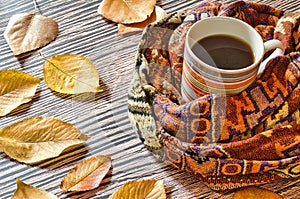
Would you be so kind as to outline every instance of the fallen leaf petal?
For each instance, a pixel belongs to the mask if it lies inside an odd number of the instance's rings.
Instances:
[[[18,55],[32,50],[37,49],[46,45],[55,39],[58,33],[58,24],[51,18],[41,15],[26,13],[16,14],[11,17],[5,30],[4,36],[8,43],[14,55]]]
[[[150,16],[154,9],[156,2],[156,0],[103,0],[100,5],[98,9],[98,13],[110,20],[119,23],[127,24],[141,22],[145,20]]]
[[[41,80],[23,72],[15,70],[4,70],[0,71],[0,116],[3,116],[9,113],[14,109],[20,105],[28,102],[31,101],[36,91],[37,87]]]
[[[111,158],[110,154],[105,156],[96,156],[83,161],[80,163],[69,172],[64,178],[61,183],[61,188],[65,191],[84,191],[93,189],[98,187],[102,180],[105,176],[109,170],[111,166]]]
[[[50,193],[43,190],[40,190],[30,185],[26,184],[20,180],[18,179],[16,179],[17,186],[17,190],[16,191],[13,195],[11,199],[57,199],[59,198]]]
[[[109,197],[109,199],[125,199],[129,198],[142,199],[165,199],[166,197],[165,188],[164,190],[163,180],[157,180],[159,181],[153,180],[139,180],[137,181],[131,181],[126,183],[122,186]]]
[[[0,149],[4,152],[10,157],[20,162],[30,164],[37,163],[41,161],[59,156],[62,152],[73,147],[83,144],[89,137],[87,135],[81,134],[79,130],[71,124],[54,118],[38,117],[28,118],[1,129],[0,130]]]
[[[46,60],[43,67],[44,69],[44,78],[46,83],[49,88],[57,92],[68,94],[77,94],[87,92],[100,92],[101,90],[99,83],[99,76],[96,68],[92,62],[86,57],[74,54],[66,54],[62,55],[56,55]]]
[[[271,191],[264,189],[256,187],[247,187],[239,189],[234,193],[234,195],[232,199],[282,199],[283,197]]]
[[[158,21],[166,17],[167,15],[166,11],[160,7],[156,5],[155,10],[151,15],[151,16],[144,21],[143,22],[128,24],[118,24],[118,33],[120,34],[130,32],[139,31],[143,30],[146,26],[153,22]]]

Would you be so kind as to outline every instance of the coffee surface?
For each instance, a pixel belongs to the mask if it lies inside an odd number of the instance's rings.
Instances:
[[[204,62],[214,67],[227,70],[231,70],[240,69],[248,66],[252,64],[254,60],[254,56],[252,51],[249,45],[245,42],[237,38],[231,36],[223,35],[212,35],[214,36],[209,36],[202,39],[197,42],[192,48],[193,53],[200,59]]]

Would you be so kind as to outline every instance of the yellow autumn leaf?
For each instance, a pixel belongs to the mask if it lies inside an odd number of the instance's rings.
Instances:
[[[3,70],[1,71],[0,72],[0,116],[3,116],[9,113],[17,107],[32,100],[33,97],[36,91],[37,87],[41,80],[41,79],[32,76],[23,72],[15,70]]]
[[[157,180],[159,181],[153,180],[139,180],[137,181],[131,181],[126,183],[122,186],[109,197],[109,199],[127,199],[131,198],[140,199],[165,199],[166,197],[165,188],[164,190],[163,180]]]
[[[93,189],[98,187],[102,180],[105,176],[109,170],[111,166],[111,157],[110,155],[102,156],[99,155],[88,159],[83,161],[80,163],[69,172],[64,178],[61,183],[61,188],[65,191],[85,191]]]
[[[283,197],[271,191],[264,189],[256,187],[255,187],[249,186],[251,187],[246,187],[239,189],[235,192],[233,198],[231,199],[283,199]]]
[[[155,8],[156,0],[103,0],[100,5],[98,9],[98,13],[102,15],[104,17],[112,21],[119,23],[127,24],[141,22],[145,20],[150,16],[154,9]]]
[[[40,48],[46,45],[55,39],[58,33],[58,24],[51,18],[42,15],[26,13],[22,13],[20,14],[16,14],[11,17],[6,28],[4,32],[4,36],[10,47],[14,55],[17,55]]]
[[[96,68],[92,62],[86,57],[74,54],[66,54],[62,55],[56,55],[50,58],[46,59],[43,67],[44,71],[44,78],[46,83],[49,88],[57,92],[68,94],[76,94],[88,92],[98,92],[102,91],[99,85],[99,77],[98,72]]]
[[[27,184],[18,179],[16,179],[17,189],[13,195],[11,199],[57,199],[59,198],[50,193],[43,190],[37,189],[37,188]]]
[[[0,130],[0,149],[7,154],[11,158],[23,163],[32,164],[37,163],[41,161],[59,156],[62,152],[73,147],[83,144],[89,137],[87,135],[81,134],[79,130],[71,124],[54,118],[40,117],[36,117],[32,118],[28,118],[5,127]]]
[[[154,11],[149,18],[148,18],[144,21],[138,23],[126,24],[118,24],[118,32],[119,34],[136,31],[140,31],[142,30],[148,25],[153,22],[158,21],[166,17],[167,15],[166,11],[160,7],[158,6],[156,6]]]

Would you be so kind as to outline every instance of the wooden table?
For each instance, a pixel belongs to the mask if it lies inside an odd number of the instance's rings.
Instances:
[[[117,36],[117,24],[104,19],[96,12],[101,1],[91,0],[37,0],[41,13],[57,21],[60,29],[58,38],[41,50],[46,58],[58,54],[73,53],[87,56],[96,66],[101,78],[100,82],[104,89],[101,94],[73,95],[65,95],[53,92],[43,82],[39,85],[37,93],[31,102],[23,105],[4,117],[0,117],[0,128],[29,117],[40,116],[54,117],[72,123],[83,133],[91,136],[84,146],[72,151],[64,153],[58,157],[34,166],[25,165],[12,160],[4,153],[0,151],[0,198],[10,198],[16,189],[15,178],[19,178],[26,183],[50,192],[61,198],[106,198],[127,181],[152,178],[157,179],[164,179],[165,186],[168,198],[232,198],[232,193],[222,195],[214,192],[187,173],[176,170],[169,166],[157,161],[147,149],[143,146],[133,130],[127,114],[127,94],[135,62],[135,55],[141,36],[141,32],[121,36]],[[32,0],[0,0],[0,70],[9,69],[20,70],[42,79],[43,75],[42,66],[44,62],[43,58],[36,52],[15,57],[12,53],[3,36],[4,31],[9,19],[13,14],[25,12],[34,12],[34,5]],[[98,154],[112,154],[112,169],[98,188],[90,191],[78,193],[65,193],[59,187],[62,179],[70,169],[82,160]],[[276,192],[287,198],[300,198],[298,194],[300,189],[297,185],[300,179],[285,180],[261,186]],[[161,0],[156,3],[169,13],[190,7],[200,1],[194,0]],[[261,2],[291,11],[300,9],[299,1],[283,0],[266,0]]]

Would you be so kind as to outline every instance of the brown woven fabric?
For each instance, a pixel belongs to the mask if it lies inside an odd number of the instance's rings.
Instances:
[[[282,178],[298,177],[300,173],[300,117],[299,113],[300,101],[300,45],[299,41],[300,33],[300,13],[288,13],[264,4],[249,2],[239,1],[228,5],[206,2],[202,2],[192,10],[181,12],[171,15],[159,23],[150,25],[145,32],[139,50],[134,82],[129,95],[129,114],[145,144],[164,161],[176,168],[188,171],[216,191],[224,191],[240,187],[267,183]],[[274,58],[267,65],[266,69],[260,78],[240,94],[232,96],[213,95],[206,95],[188,103],[183,102],[180,93],[180,86],[183,56],[183,49],[186,33],[192,24],[204,17],[217,16],[223,15],[237,18],[251,24],[260,34],[265,41],[273,38],[281,40],[285,48],[285,55]]]

